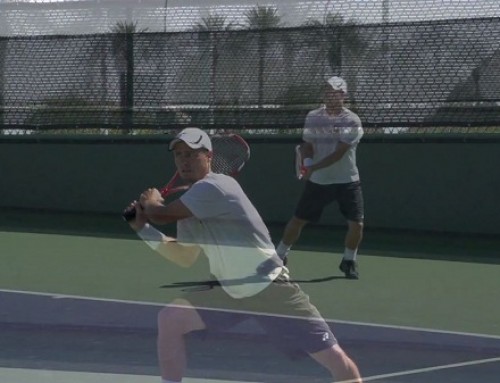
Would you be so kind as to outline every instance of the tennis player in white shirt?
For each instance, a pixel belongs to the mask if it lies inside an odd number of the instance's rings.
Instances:
[[[358,248],[362,240],[364,224],[364,202],[359,172],[356,161],[356,149],[363,135],[363,128],[359,117],[343,105],[347,92],[347,84],[342,78],[335,76],[326,81],[324,92],[325,105],[309,112],[306,118],[303,131],[303,142],[300,148],[306,171],[303,178],[306,182],[293,216],[287,223],[281,240],[277,247],[277,251],[281,259],[286,263],[290,249],[298,240],[304,227],[309,223],[319,221],[325,207],[336,202],[341,213],[347,221],[347,231],[344,242],[344,253],[339,268],[348,279],[358,279],[357,260]]]
[[[192,185],[180,198],[166,204],[157,189],[148,189],[127,208],[136,208],[136,218],[128,223],[151,248],[176,264],[186,267],[192,265],[200,254],[204,254],[208,259],[211,272],[219,283],[203,291],[190,291],[161,310],[158,316],[158,354],[162,383],[180,383],[185,373],[187,361],[185,335],[194,331],[215,332],[225,330],[250,317],[258,321],[271,341],[289,356],[309,355],[328,370],[336,380],[343,381],[362,382],[357,366],[339,345],[328,325],[297,284],[290,281],[288,271],[276,253],[267,228],[259,214],[236,180],[232,177],[211,172],[212,146],[209,136],[202,130],[195,128],[187,128],[179,133],[170,143],[178,173]],[[177,223],[177,238],[165,235],[150,224],[168,224]]]

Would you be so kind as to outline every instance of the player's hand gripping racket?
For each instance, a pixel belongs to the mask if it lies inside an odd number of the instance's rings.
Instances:
[[[213,152],[211,168],[214,173],[219,173],[232,176],[236,176],[241,170],[250,157],[250,148],[246,141],[240,136],[236,134],[229,134],[227,135],[216,135],[211,137]],[[183,181],[178,172],[176,172],[167,184],[159,191],[164,198],[175,193],[186,190],[191,186]],[[135,219],[135,209],[129,209],[124,212],[122,216],[127,221]]]

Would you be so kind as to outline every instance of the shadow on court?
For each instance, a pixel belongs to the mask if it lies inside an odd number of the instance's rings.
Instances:
[[[211,280],[207,280],[205,281],[193,281],[179,282],[175,282],[171,284],[166,284],[159,287],[164,288],[181,289],[181,291],[188,291],[205,290],[211,288],[219,282]],[[336,280],[343,280],[346,278],[343,276],[330,276],[326,277],[309,279],[290,279],[291,282],[296,283],[304,284],[311,283],[319,283],[331,281]]]

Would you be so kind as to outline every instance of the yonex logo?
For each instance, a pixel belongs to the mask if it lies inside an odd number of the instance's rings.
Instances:
[[[324,342],[328,340],[330,338],[330,334],[327,332],[325,332],[322,337],[322,341]]]

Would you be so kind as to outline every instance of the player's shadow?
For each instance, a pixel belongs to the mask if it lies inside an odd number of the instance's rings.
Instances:
[[[215,280],[207,280],[205,281],[196,281],[176,282],[169,284],[161,285],[160,288],[177,288],[193,290],[199,289],[202,290],[209,289],[214,287],[220,285],[220,282]],[[312,279],[290,279],[290,282],[295,283],[301,284],[308,283],[321,283],[331,281],[333,280],[346,279],[344,276],[328,276],[320,278]],[[238,285],[243,283],[247,283],[251,282],[254,278],[246,278],[242,279],[225,280],[224,285]]]
[[[259,264],[254,273],[243,278],[233,279],[228,279],[221,281],[216,280],[215,276],[211,276],[211,279],[206,281],[192,282],[176,282],[172,284],[160,286],[160,288],[188,288],[191,290],[205,290],[221,284],[225,286],[230,286],[246,284],[259,283],[259,284],[269,282],[268,276],[278,267],[284,266],[280,258],[274,257],[275,258],[270,258]],[[279,283],[284,281],[301,284],[306,283],[320,283],[338,279],[345,279],[344,277],[332,276],[307,280],[299,280],[290,278],[288,269],[283,267],[279,276],[277,276],[273,283]]]

